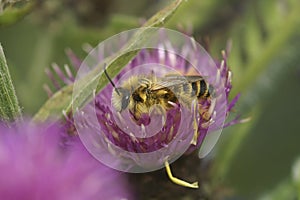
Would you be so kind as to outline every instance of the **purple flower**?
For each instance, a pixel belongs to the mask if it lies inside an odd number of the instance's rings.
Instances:
[[[225,118],[238,100],[239,96],[235,97],[231,102],[228,99],[231,88],[231,78],[232,74],[227,65],[227,54],[224,50],[222,61],[211,60],[204,50],[194,45],[195,40],[191,39],[179,49],[168,43],[168,49],[158,45],[156,49],[144,49],[114,78],[113,82],[122,82],[124,76],[128,78],[134,74],[150,74],[154,69],[150,68],[155,64],[161,64],[169,67],[184,75],[199,75],[199,73],[192,65],[201,66],[200,75],[207,77],[207,82],[213,86],[214,91],[211,98],[205,99],[200,99],[192,104],[196,109],[187,108],[179,104],[174,105],[163,117],[155,115],[150,116],[158,120],[149,119],[149,115],[143,115],[140,119],[133,121],[134,116],[131,112],[116,113],[115,109],[112,105],[111,97],[114,89],[112,84],[108,84],[94,99],[96,121],[91,120],[83,115],[74,120],[80,121],[81,126],[76,126],[78,132],[86,132],[81,138],[87,147],[91,149],[102,148],[101,152],[97,158],[105,163],[108,163],[115,158],[115,163],[109,166],[114,168],[132,172],[135,170],[140,172],[148,168],[152,170],[157,169],[162,165],[166,166],[169,177],[176,183],[189,187],[197,187],[195,183],[186,185],[172,176],[168,162],[172,162],[184,153],[189,153],[200,147],[208,133],[239,122],[238,118],[224,125]],[[74,80],[73,76],[69,73],[70,69],[66,68],[66,76],[55,64],[53,67],[54,72],[67,84]],[[71,51],[67,51],[75,69],[79,68],[81,64],[78,58]],[[68,129],[76,132],[72,115],[66,116]],[[59,87],[54,78],[54,76],[48,69],[48,74],[53,81],[54,86]],[[154,75],[163,76],[164,70],[156,70]],[[103,62],[103,55],[97,56],[99,63]],[[87,141],[85,138],[88,133],[92,139],[92,141]],[[85,114],[92,112],[89,108],[81,113]],[[154,129],[155,134],[150,136],[146,133],[153,131]],[[140,68],[138,66],[149,65],[148,67]],[[144,133],[149,137],[141,137]],[[174,53],[180,51],[180,55]],[[96,146],[94,141],[98,141]],[[165,123],[160,124],[161,120]],[[139,171],[139,167],[143,168]],[[153,122],[152,127],[150,122]]]
[[[78,139],[69,137],[60,129],[55,125],[49,128],[45,126],[37,126],[30,124],[24,123],[11,129],[0,125],[0,199],[47,200],[47,199],[66,200],[112,199],[129,198],[128,194],[124,186],[126,181],[121,177],[119,173],[101,164],[89,155]]]

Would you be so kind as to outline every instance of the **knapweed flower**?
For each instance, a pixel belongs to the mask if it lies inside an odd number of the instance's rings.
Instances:
[[[30,124],[24,123],[12,128],[8,128],[0,125],[0,199],[13,200],[11,199],[34,200],[73,200],[112,199],[127,199],[129,195],[125,188],[125,182],[118,172],[111,169],[99,163],[87,153],[78,139],[67,137],[65,133],[55,125],[47,128],[46,126],[37,126]]]
[[[225,118],[238,100],[238,95],[230,103],[228,98],[231,87],[231,73],[227,64],[227,53],[223,51],[223,58],[221,62],[211,59],[203,49],[196,45],[193,38],[185,39],[186,43],[179,48],[172,45],[167,38],[162,38],[155,48],[141,50],[138,54],[99,94],[95,94],[93,106],[88,105],[82,110],[71,115],[66,115],[67,125],[72,130],[78,132],[85,145],[96,158],[115,169],[131,172],[143,172],[157,169],[164,165],[171,180],[176,183],[187,187],[198,188],[197,182],[191,184],[173,177],[169,164],[184,153],[189,153],[200,147],[205,138],[209,133],[239,122],[237,119],[224,125]],[[197,88],[211,93],[209,98],[199,98],[191,103],[189,108],[179,102],[167,102],[172,108],[165,112],[161,112],[159,108],[147,114],[135,119],[135,112],[119,112],[116,108],[116,104],[113,93],[117,92],[120,98],[120,105],[126,101],[127,106],[140,97],[125,96],[121,96],[124,83],[134,76],[142,77],[137,79],[140,85],[144,82],[143,77],[147,77],[152,75],[159,77],[175,76],[172,81],[177,82],[180,77],[199,76],[204,77],[207,88]],[[75,80],[67,66],[65,74],[54,64],[53,69],[60,78],[67,84]],[[72,52],[68,51],[69,56],[76,69],[86,66]],[[103,48],[102,51],[93,51],[94,55],[93,59],[100,63],[104,62]],[[192,84],[188,79],[185,83],[179,82],[179,84],[191,85],[190,94],[192,97],[197,89],[196,82]],[[52,73],[50,70],[46,71],[58,89],[59,87]],[[166,84],[165,88],[169,88],[167,83],[160,83],[160,86]],[[112,78],[104,71],[108,79]],[[91,117],[94,112],[96,120]],[[209,85],[213,86],[210,91]],[[71,125],[75,124],[76,129]],[[127,101],[131,97],[131,102]]]

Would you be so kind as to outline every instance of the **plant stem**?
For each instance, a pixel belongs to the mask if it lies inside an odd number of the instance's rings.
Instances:
[[[19,105],[18,101],[9,72],[4,53],[1,44],[0,45],[0,116],[1,120],[6,121],[15,121],[21,118],[21,109]]]

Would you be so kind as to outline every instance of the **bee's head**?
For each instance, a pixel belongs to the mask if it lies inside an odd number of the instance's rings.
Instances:
[[[129,90],[121,87],[117,88],[115,88],[113,92],[112,101],[113,105],[118,112],[120,112],[126,109],[128,106],[130,102],[130,95],[131,95]]]
[[[120,87],[117,88],[114,83],[109,76],[106,69],[106,63],[105,66],[104,73],[107,78],[113,87],[114,89],[112,96],[112,103],[115,108],[118,112],[120,112],[126,109],[128,106],[130,102],[130,91],[127,89]]]

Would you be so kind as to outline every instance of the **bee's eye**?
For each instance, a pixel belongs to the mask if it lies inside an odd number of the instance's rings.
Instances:
[[[122,104],[121,109],[124,110],[128,107],[129,103],[129,96],[123,96],[121,104]]]
[[[121,110],[124,110],[128,107],[130,99],[130,94],[129,90],[122,88],[118,88],[120,92],[122,97],[121,102]]]

